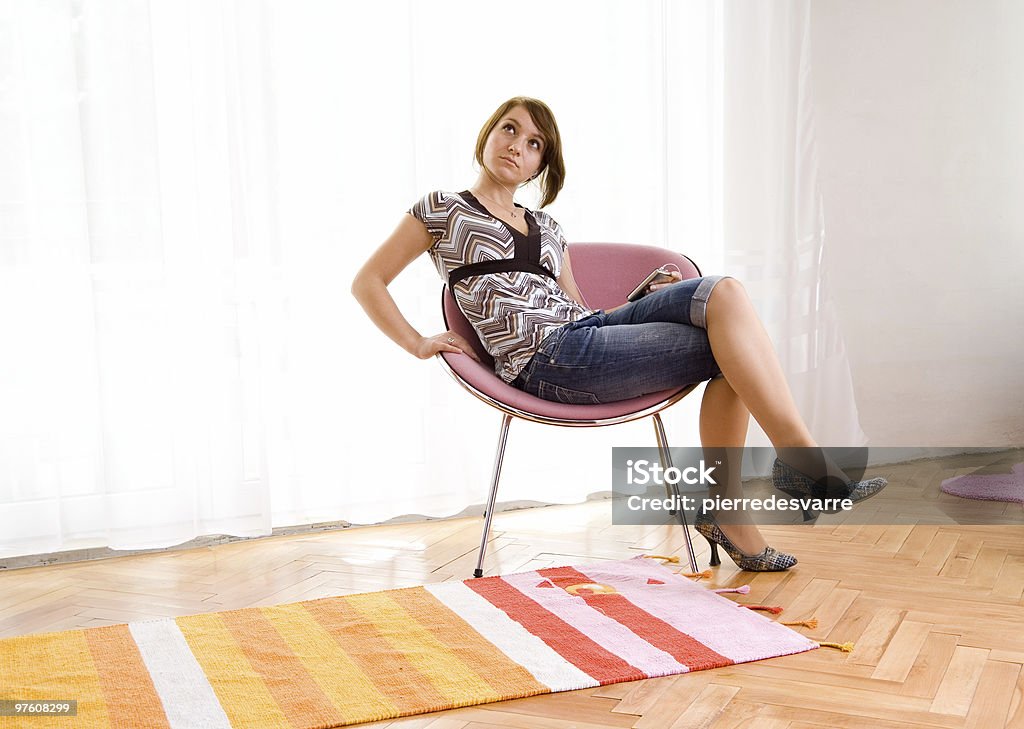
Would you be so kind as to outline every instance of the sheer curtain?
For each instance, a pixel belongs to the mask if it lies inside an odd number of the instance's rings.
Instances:
[[[435,363],[412,360],[374,329],[347,292],[351,276],[417,198],[431,188],[463,189],[476,178],[471,149],[480,123],[507,97],[523,93],[546,99],[558,115],[566,145],[567,187],[551,210],[574,240],[636,241],[682,248],[708,271],[728,270],[744,278],[769,317],[800,391],[815,392],[822,372],[843,373],[841,348],[830,338],[819,265],[822,242],[807,129],[788,122],[772,130],[773,154],[755,161],[762,175],[786,173],[764,189],[736,189],[744,164],[726,153],[744,134],[729,116],[749,114],[738,100],[756,91],[732,80],[742,61],[750,84],[755,64],[738,49],[733,23],[787,59],[770,80],[781,93],[765,95],[766,110],[788,121],[803,102],[789,94],[806,71],[805,47],[807,3],[728,5],[661,1],[521,3],[513,10],[476,2],[382,2],[359,7],[324,1],[23,2],[0,5],[0,377],[0,557],[96,546],[126,549],[172,545],[202,534],[258,535],[282,525],[342,520],[366,524],[405,514],[448,516],[483,502],[499,417],[457,388]],[[500,496],[503,501],[574,501],[609,488],[608,447],[652,443],[648,422],[591,432],[547,429],[514,423]],[[440,331],[439,281],[428,262],[419,259],[391,287],[404,313],[421,332]],[[673,443],[695,444],[697,396],[692,396],[666,419]],[[738,202],[767,192],[771,199],[743,232],[733,222],[751,212]],[[827,411],[856,424],[851,400]]]
[[[271,524],[266,463],[267,386],[280,336],[282,290],[275,272],[279,256],[269,100],[265,93],[264,16],[247,4],[78,2],[8,2],[0,6],[0,134],[3,162],[0,166],[0,347],[0,556],[100,545],[133,548],[174,544],[201,533],[262,534]]]
[[[816,440],[824,446],[862,446],[867,441],[860,427],[847,357],[828,282],[825,210],[818,186],[811,71],[811,2],[727,2],[724,6],[722,62],[723,66],[722,246],[726,271],[743,280],[776,346],[796,401]],[[752,427],[751,444],[768,444],[764,434]]]

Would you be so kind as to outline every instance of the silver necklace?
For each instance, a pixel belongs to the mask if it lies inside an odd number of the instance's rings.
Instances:
[[[506,211],[512,219],[517,219],[517,212],[515,207],[508,209],[499,202],[479,191],[475,191],[469,190],[476,195],[482,197],[498,206],[501,210]]]

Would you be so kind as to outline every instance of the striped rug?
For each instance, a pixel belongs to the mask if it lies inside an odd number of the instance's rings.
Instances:
[[[264,607],[0,640],[0,699],[77,700],[77,719],[0,718],[0,726],[58,726],[146,728],[329,727],[718,667],[813,649],[818,644],[645,558],[567,567]]]

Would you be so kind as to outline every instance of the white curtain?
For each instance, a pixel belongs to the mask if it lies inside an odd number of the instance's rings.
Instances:
[[[825,446],[861,446],[867,442],[859,424],[847,357],[828,282],[825,212],[817,182],[817,158],[811,72],[811,2],[742,2],[735,0],[724,4],[722,61],[723,77],[722,245],[725,270],[743,280],[773,340],[798,405],[816,440]],[[762,431],[754,427],[748,442],[753,445],[769,444]]]
[[[0,203],[3,207],[0,252],[0,554],[21,554],[100,544],[129,548],[174,544],[201,533],[262,534],[271,526],[267,472],[268,401],[282,339],[283,302],[273,153],[273,119],[266,87],[266,56],[261,39],[268,20],[258,7],[233,3],[47,2],[0,4]]]
[[[683,249],[708,272],[727,270],[745,279],[769,320],[803,403],[819,402],[822,376],[850,390],[844,359],[830,322],[821,270],[822,236],[807,118],[806,76],[806,2],[724,6],[710,2],[524,2],[514,8],[475,2],[381,2],[359,6],[323,1],[21,0],[0,4],[0,541],[0,557],[96,546],[126,549],[172,545],[202,534],[258,535],[276,526],[342,520],[365,524],[403,515],[451,515],[483,502],[499,416],[460,390],[434,363],[413,360],[374,329],[347,292],[352,275],[417,197],[434,188],[464,189],[476,178],[471,153],[478,126],[503,99],[522,93],[546,99],[558,116],[566,144],[567,185],[552,211],[574,240],[636,241]],[[574,501],[609,488],[609,447],[654,443],[648,422],[595,431],[553,429],[515,422],[505,463],[501,501]],[[437,274],[421,259],[391,287],[408,318],[426,334],[442,329]],[[757,90],[732,81],[735,59],[747,65],[744,83],[775,85],[761,96],[778,127],[734,122],[736,100]],[[750,129],[769,134],[773,152],[754,160],[764,186],[748,190],[733,184],[744,163],[733,147]],[[732,23],[785,61],[761,81],[735,42]],[[696,444],[696,395],[666,418],[671,440],[678,445]],[[857,415],[842,398],[826,410],[806,409],[813,425],[843,421],[836,437],[849,439]]]

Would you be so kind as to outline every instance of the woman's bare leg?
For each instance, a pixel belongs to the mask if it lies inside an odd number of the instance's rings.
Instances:
[[[700,411],[700,436],[706,459],[722,460],[724,469],[720,467],[715,471],[722,476],[719,480],[721,485],[710,490],[710,497],[742,498],[741,472],[742,448],[745,442],[750,413],[728,381],[723,378],[715,378],[706,385]],[[730,512],[730,519],[720,527],[740,550],[749,555],[755,555],[763,551],[767,544],[757,527],[744,512]]]
[[[708,336],[715,359],[728,383],[762,428],[783,460],[804,473],[817,479],[829,475],[844,484],[849,480],[839,467],[816,444],[797,409],[774,348],[743,286],[736,279],[724,278],[715,285],[707,304],[706,315]]]
[[[715,359],[728,382],[776,448],[816,446],[794,402],[773,345],[743,287],[736,279],[724,278],[716,284],[708,301],[706,313],[708,335]]]

